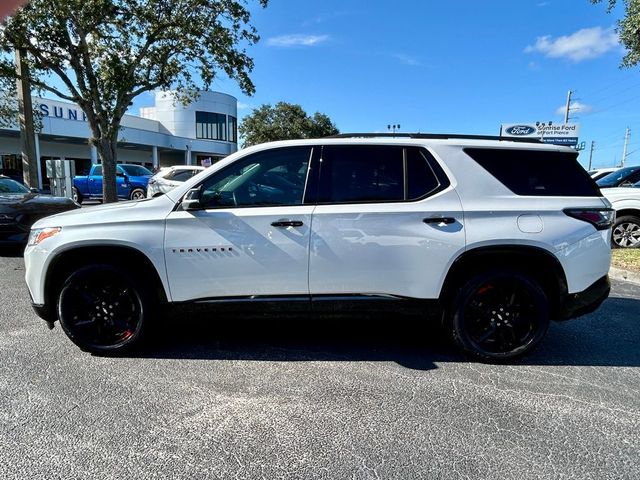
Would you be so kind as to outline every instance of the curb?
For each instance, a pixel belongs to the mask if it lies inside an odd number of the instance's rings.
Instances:
[[[609,273],[609,277],[616,280],[620,280],[628,282],[635,284],[640,285],[640,273],[618,268],[614,267],[610,267]]]

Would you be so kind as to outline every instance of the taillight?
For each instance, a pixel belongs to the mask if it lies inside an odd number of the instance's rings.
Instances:
[[[611,227],[615,222],[615,210],[608,208],[569,208],[563,210],[566,215],[592,224],[597,230],[605,230]]]

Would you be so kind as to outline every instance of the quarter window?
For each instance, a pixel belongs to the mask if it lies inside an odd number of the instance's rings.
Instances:
[[[206,208],[226,208],[240,206],[264,206],[297,205],[302,204],[309,161],[311,153],[311,147],[291,147],[259,152],[235,163],[214,175],[203,183],[201,189],[200,202]]]

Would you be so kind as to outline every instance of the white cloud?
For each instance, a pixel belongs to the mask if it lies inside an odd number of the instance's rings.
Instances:
[[[585,60],[596,58],[615,48],[619,45],[619,39],[613,28],[605,29],[601,27],[593,27],[579,30],[571,35],[562,36],[555,38],[549,35],[538,37],[534,45],[527,46],[524,51],[527,53],[539,52],[550,58],[567,58],[576,63]]]
[[[248,104],[238,101],[237,105],[237,109],[239,110],[243,110],[253,108],[250,104]]]
[[[581,103],[576,101],[570,104],[570,114],[581,113],[587,113],[593,110],[593,107],[589,105]],[[566,105],[563,105],[557,108],[556,113],[558,115],[564,116],[565,112]]]
[[[293,34],[285,35],[269,38],[266,42],[268,46],[283,47],[308,46],[315,46],[329,40],[329,35],[313,35]]]
[[[409,55],[403,54],[395,54],[394,57],[400,61],[402,63],[409,66],[421,66],[422,64],[418,59]]]

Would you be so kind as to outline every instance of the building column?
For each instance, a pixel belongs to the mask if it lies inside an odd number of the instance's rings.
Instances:
[[[190,144],[186,146],[185,157],[185,165],[192,165],[191,150]]]
[[[91,163],[93,164],[97,164],[98,162],[98,157],[97,148],[93,145],[90,146]]]
[[[34,136],[35,150],[35,159],[37,167],[38,187],[41,190],[43,187],[42,171],[41,160],[40,145],[39,138],[39,134],[35,132]]]
[[[158,153],[158,149],[157,146],[152,146],[152,161],[153,169],[156,170],[158,169],[159,165]]]

